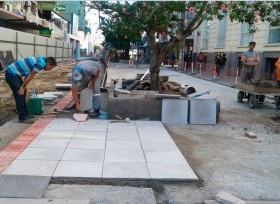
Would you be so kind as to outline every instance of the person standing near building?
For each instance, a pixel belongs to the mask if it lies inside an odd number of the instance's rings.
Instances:
[[[241,75],[241,82],[244,83],[250,82],[253,79],[254,75],[254,71],[255,67],[259,65],[260,61],[259,55],[255,52],[254,51],[256,44],[255,42],[250,42],[248,51],[245,51],[242,55],[241,60],[242,64]]]
[[[200,69],[201,69],[204,62],[205,57],[203,53],[201,52],[200,52],[197,58],[198,64],[198,71],[200,71]]]
[[[224,52],[221,57],[221,62],[220,73],[220,77],[223,77],[224,73],[224,71],[225,65],[227,60],[226,55]]]
[[[72,74],[72,96],[75,103],[75,107],[77,111],[80,111],[80,104],[78,94],[83,90],[88,87],[94,93],[92,101],[93,105],[93,110],[90,110],[89,116],[94,117],[98,117],[101,104],[100,88],[102,80],[102,73],[101,75],[102,70],[101,65],[97,62],[90,60],[80,61],[73,69]]]
[[[101,87],[105,87],[107,79],[107,72],[109,57],[109,50],[112,46],[112,44],[110,43],[105,43],[103,48],[100,52],[99,54],[98,61],[102,67],[102,77],[103,81],[102,82]]]
[[[216,71],[216,76],[219,78],[222,65],[222,57],[220,52],[218,52],[215,57],[215,61]]]
[[[275,78],[277,82],[277,87],[280,88],[280,57],[279,57],[275,64],[275,69],[273,74],[273,78]]]
[[[43,58],[45,57],[29,57],[17,60],[13,63],[7,66],[5,73],[5,80],[9,85],[12,91],[13,95],[15,99],[18,116],[18,123],[31,123],[35,122],[29,118],[26,101],[27,85],[33,78],[37,73],[43,70],[46,71],[52,70],[57,64],[55,58],[51,57]],[[24,80],[21,78],[24,77]]]

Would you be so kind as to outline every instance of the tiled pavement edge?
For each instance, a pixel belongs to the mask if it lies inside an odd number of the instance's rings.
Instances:
[[[12,142],[5,147],[0,153],[0,174],[20,155],[22,151],[24,151],[29,144],[29,143],[33,141],[37,136],[52,120],[52,119],[56,117],[56,115],[50,115],[48,116],[43,116],[39,118],[36,122],[31,125],[23,132]],[[61,109],[65,108],[71,101],[73,99],[70,91],[66,96],[55,105],[54,108]]]

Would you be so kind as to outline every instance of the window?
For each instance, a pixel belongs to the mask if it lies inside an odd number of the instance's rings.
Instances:
[[[253,33],[250,33],[249,30],[249,24],[247,23],[242,23],[241,26],[241,31],[240,42],[240,46],[248,45],[249,43],[249,42],[253,41]]]
[[[269,29],[269,33],[268,44],[279,43],[280,43],[280,26],[276,27],[270,26]]]
[[[227,17],[224,17],[223,19],[218,22],[218,26],[217,41],[217,47],[220,48],[225,48],[226,31],[227,29]]]
[[[203,29],[202,44],[202,49],[208,49],[209,34],[210,26],[210,21],[204,21]]]

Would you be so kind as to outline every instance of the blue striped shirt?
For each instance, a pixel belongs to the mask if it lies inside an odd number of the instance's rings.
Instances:
[[[7,66],[7,70],[9,74],[13,75],[24,76],[28,76],[33,70],[37,73],[44,69],[46,65],[45,58],[43,57],[26,57],[28,58],[20,59],[11,64]]]

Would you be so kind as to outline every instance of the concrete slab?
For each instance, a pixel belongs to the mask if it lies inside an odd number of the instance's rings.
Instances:
[[[74,133],[74,131],[55,131],[45,130],[41,132],[37,137],[38,138],[45,138],[60,139],[68,139],[72,138],[72,137]]]
[[[106,149],[109,150],[136,150],[141,151],[142,149],[141,145],[139,141],[121,141],[111,140],[107,140],[106,145]]]
[[[122,204],[126,203],[131,204],[157,204],[156,199],[152,189],[150,188],[142,188],[123,186],[125,187],[119,186],[95,185],[64,185],[52,184],[48,186],[43,198],[54,199],[68,198],[71,199],[91,199],[92,203],[105,204]]]
[[[15,160],[8,168],[8,169],[3,172],[3,174],[14,175],[22,175],[41,176],[51,176],[53,173],[58,163],[58,161],[54,161],[26,160]]]
[[[134,133],[128,132],[124,132],[126,133],[120,132],[107,132],[107,140],[113,140],[124,141],[122,140],[127,141],[127,140],[130,141],[139,141],[139,138],[138,133],[132,132]]]
[[[92,109],[93,105],[92,101],[93,95],[93,91],[88,88],[84,89],[83,89],[80,94],[80,103],[81,111],[86,111]]]
[[[143,152],[144,151],[136,151],[118,150],[106,150],[105,153],[105,158],[104,162],[146,162]]]
[[[190,167],[187,163],[188,162],[182,163],[173,163],[166,162],[164,163],[147,163],[148,168],[151,178],[151,179],[155,179],[182,180],[196,180],[198,179],[196,175],[195,175]]]
[[[78,139],[72,139],[69,144],[68,147],[68,148],[73,149],[77,148],[80,149],[97,149],[101,150],[103,149],[104,151],[105,147],[105,140],[94,140]]]
[[[58,177],[72,177],[79,178],[83,177],[90,178],[100,178],[102,174],[102,167],[103,163],[101,162],[90,162],[70,161],[60,161],[58,165],[52,176],[53,178]]]
[[[45,131],[66,131],[64,130],[69,131],[75,131],[78,125],[72,125],[74,124],[69,125],[63,124],[52,124],[48,125],[45,129]]]
[[[75,119],[63,118],[56,118],[56,119],[51,121],[49,125],[55,125],[53,124],[62,125],[77,125],[80,123],[74,120]]]
[[[152,133],[144,132],[146,133],[140,132],[139,133],[139,137],[142,143],[142,141],[166,141],[173,142],[172,138],[168,135],[164,133],[160,134],[162,133]]]
[[[70,141],[70,139],[59,139],[43,138],[37,138],[33,140],[29,145],[29,147],[35,147],[40,148],[38,147],[55,148],[66,148],[68,144]]]
[[[26,176],[4,175],[0,175],[0,197],[3,198],[41,198],[47,187],[50,181],[51,177],[41,176]],[[0,203],[2,203],[1,200]]]
[[[100,132],[94,131],[96,132],[80,131],[75,131],[72,138],[75,139],[85,139],[92,140],[90,139],[95,140],[105,140],[106,138],[106,132],[104,131]]]
[[[143,140],[145,141],[141,141],[143,150],[146,151],[179,151],[179,150],[176,145],[173,141],[151,141]]]
[[[189,104],[188,100],[184,99],[172,99],[164,98],[162,102],[162,115],[161,119],[162,123],[171,124],[188,124],[188,104]]]
[[[80,122],[79,125],[98,125],[107,126],[108,124],[108,120],[104,120],[92,119],[88,119],[88,120],[84,122]]]
[[[137,131],[136,126],[125,126],[121,125],[123,123],[119,123],[120,125],[118,126],[111,126],[109,122],[108,128],[108,132],[119,132],[123,133],[124,131],[124,133],[128,132],[133,133],[137,133]]]
[[[107,125],[82,125],[80,124],[78,125],[76,130],[79,131],[84,131],[93,132],[97,131],[98,132],[102,131],[106,132],[107,130]]]
[[[145,162],[104,162],[104,164],[102,178],[118,178],[129,179],[150,179],[150,177],[147,166]]]
[[[17,160],[45,160],[56,161],[60,160],[65,149],[61,148],[26,148],[17,158]]]
[[[158,162],[175,163],[179,163],[181,164],[186,162],[186,161],[184,157],[181,153],[182,152],[176,151],[144,151],[146,158],[147,162]]]
[[[15,199],[9,198],[0,198],[0,203],[3,204],[89,204],[90,201],[88,200],[78,200],[60,199],[18,199],[20,198]]]
[[[61,161],[76,161],[87,162],[85,161],[94,162],[103,162],[104,158],[104,150],[100,150],[82,149],[66,149],[61,159]]]

